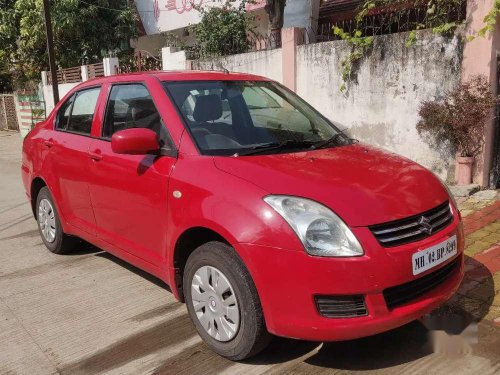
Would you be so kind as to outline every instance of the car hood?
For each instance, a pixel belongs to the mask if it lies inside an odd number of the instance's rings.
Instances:
[[[259,186],[270,194],[299,196],[317,201],[329,207],[350,226],[367,226],[404,218],[429,210],[449,199],[448,194],[439,181],[433,174],[421,166],[403,157],[362,144],[303,152],[268,155],[229,157],[215,157],[214,162],[217,168]]]

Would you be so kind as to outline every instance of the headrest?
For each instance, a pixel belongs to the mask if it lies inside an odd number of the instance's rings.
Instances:
[[[211,121],[219,119],[222,115],[223,110],[222,107],[222,101],[220,97],[214,93],[210,95],[204,95],[197,98],[194,110],[193,115],[194,120],[198,122],[204,122]]]
[[[142,100],[138,99],[131,102],[129,105],[131,108],[131,116],[134,121],[138,121],[144,119],[149,116],[155,113],[156,109],[151,99]]]

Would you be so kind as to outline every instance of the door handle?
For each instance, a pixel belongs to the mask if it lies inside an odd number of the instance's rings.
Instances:
[[[54,145],[54,143],[52,139],[48,139],[50,140],[45,140],[43,143],[45,147],[50,148]]]
[[[102,160],[103,157],[99,150],[94,150],[96,151],[90,151],[89,154],[90,158],[95,161],[98,161]]]

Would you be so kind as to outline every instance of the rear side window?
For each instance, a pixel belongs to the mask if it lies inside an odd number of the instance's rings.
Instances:
[[[160,136],[164,127],[161,122],[161,118],[147,89],[143,84],[123,84],[113,86],[111,90],[108,102],[103,133],[103,138],[110,138],[115,132],[126,129],[135,128],[147,128],[152,130]]]
[[[85,135],[90,135],[93,118],[95,109],[100,91],[100,88],[92,88],[77,92],[73,102],[71,112],[66,130],[72,132]]]
[[[68,99],[61,107],[58,112],[56,123],[56,129],[60,129],[65,130],[67,127],[69,120],[72,106],[75,95],[74,95]]]

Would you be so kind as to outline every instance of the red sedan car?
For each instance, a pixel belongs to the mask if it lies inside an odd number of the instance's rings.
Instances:
[[[45,122],[38,124],[23,141],[22,179],[45,246],[55,254],[70,251],[79,237],[164,280],[178,299],[187,303],[188,312],[199,334],[216,353],[234,360],[246,359],[262,350],[274,335],[318,341],[348,340],[386,331],[415,320],[439,306],[454,294],[463,276],[463,234],[460,215],[445,187],[431,172],[405,158],[362,144],[350,138],[299,97],[276,82],[254,75],[211,72],[161,72],[112,76],[88,81],[74,88],[57,105]]]

